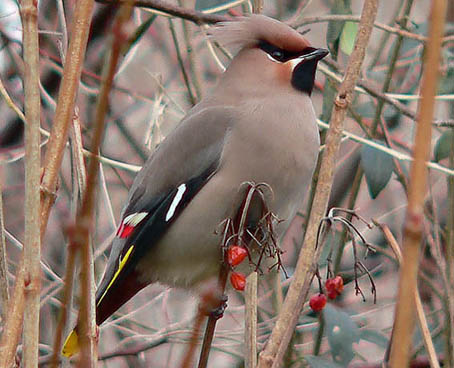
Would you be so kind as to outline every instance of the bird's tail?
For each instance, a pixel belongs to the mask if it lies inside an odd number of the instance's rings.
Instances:
[[[133,271],[122,277],[115,278],[109,283],[107,288],[98,289],[96,297],[96,320],[97,326],[101,324],[111,315],[116,311],[133,296],[148,284],[139,282],[137,273]],[[76,326],[66,339],[62,349],[62,354],[66,357],[70,357],[79,351],[79,339]]]

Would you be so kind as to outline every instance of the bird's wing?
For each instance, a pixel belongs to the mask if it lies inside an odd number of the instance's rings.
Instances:
[[[121,222],[114,240],[106,271],[97,291],[96,299],[97,307],[97,323],[100,323],[111,314],[110,310],[116,306],[115,310],[133,295],[146,285],[131,284],[135,267],[140,260],[160,238],[197,193],[217,170],[220,160],[226,137],[234,121],[235,109],[223,107],[213,107],[200,110],[196,113],[188,115],[172,133],[167,136],[147,162],[135,180],[129,194],[128,203],[123,212]],[[128,294],[121,286],[128,287]],[[121,293],[121,300],[112,300],[119,298]]]

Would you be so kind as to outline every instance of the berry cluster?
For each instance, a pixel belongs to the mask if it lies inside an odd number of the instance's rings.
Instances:
[[[342,293],[344,286],[342,277],[338,275],[337,277],[326,279],[325,285],[326,293],[329,299],[334,299]],[[309,303],[310,307],[314,312],[318,312],[322,310],[326,305],[327,299],[324,293],[320,292],[320,293],[313,295],[310,299]]]
[[[248,254],[247,250],[243,247],[238,245],[231,245],[227,250],[227,261],[230,266],[234,267],[242,263]],[[246,276],[240,272],[232,271],[230,277],[230,281],[233,287],[237,290],[242,291],[245,289],[246,281]]]

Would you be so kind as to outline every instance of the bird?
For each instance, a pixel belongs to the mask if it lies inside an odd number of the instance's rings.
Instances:
[[[284,23],[263,15],[250,15],[217,24],[209,34],[222,44],[235,47],[238,51],[210,93],[191,109],[173,131],[169,133],[147,160],[131,186],[112,245],[105,273],[96,291],[96,324],[100,325],[121,306],[147,285],[158,282],[167,286],[195,290],[203,281],[218,276],[222,261],[219,226],[225,219],[233,217],[241,203],[238,193],[244,183],[266,183],[272,193],[267,200],[270,211],[282,220],[276,227],[277,236],[282,234],[304,199],[314,171],[320,146],[319,133],[311,97],[318,62],[329,53],[326,49],[313,47],[304,36]],[[77,326],[67,338],[62,351],[68,358],[78,351]]]

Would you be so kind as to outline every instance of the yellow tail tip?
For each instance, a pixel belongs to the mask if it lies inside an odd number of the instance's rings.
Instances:
[[[77,332],[74,329],[68,336],[66,339],[62,349],[62,353],[65,357],[69,358],[75,354],[79,352],[79,345]]]

